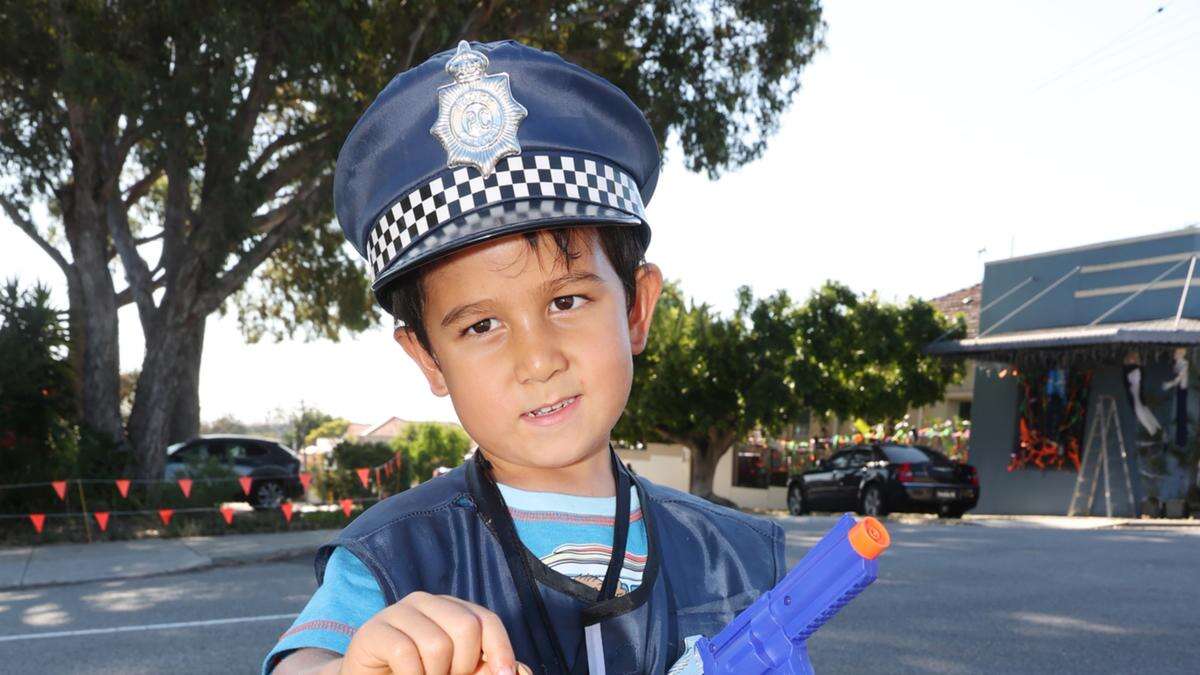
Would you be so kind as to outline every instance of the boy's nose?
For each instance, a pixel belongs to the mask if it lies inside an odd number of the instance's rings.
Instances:
[[[536,327],[528,327],[523,330],[517,331],[518,335],[515,341],[516,357],[515,365],[517,381],[521,383],[547,381],[556,373],[567,368],[567,359],[550,331]]]

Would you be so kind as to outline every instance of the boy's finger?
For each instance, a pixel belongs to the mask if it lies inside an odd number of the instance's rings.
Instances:
[[[421,595],[410,600],[409,604],[421,612],[438,626],[450,637],[452,644],[452,655],[449,672],[455,675],[471,675],[480,661],[482,638],[482,627],[480,618],[462,602],[447,596]]]
[[[471,612],[478,618],[481,628],[481,649],[493,675],[512,675],[517,672],[517,662],[507,631],[498,615],[484,607],[452,597],[445,596],[449,599],[461,605]]]
[[[416,643],[406,634],[390,625],[384,620],[367,622],[356,634],[354,640],[343,661],[341,672],[357,675],[396,673],[411,673],[421,675],[425,673]]]
[[[395,604],[385,610],[384,618],[391,627],[405,634],[416,646],[424,672],[430,675],[442,675],[450,672],[454,648],[453,640],[439,625],[411,603],[407,601]],[[397,673],[407,671],[392,670]]]

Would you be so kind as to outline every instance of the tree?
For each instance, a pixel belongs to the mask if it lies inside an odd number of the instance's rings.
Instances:
[[[192,436],[199,428],[198,380],[206,316],[236,309],[247,337],[307,335],[335,339],[344,330],[362,330],[376,320],[361,262],[349,254],[331,217],[330,187],[337,150],[355,120],[391,76],[461,39],[516,38],[554,51],[613,80],[645,110],[661,143],[677,136],[689,167],[715,175],[759,156],[822,39],[821,6],[814,0],[784,2],[500,2],[300,1],[158,3],[154,2],[5,2],[0,12],[0,164],[11,180],[0,188],[0,209],[59,266],[68,284],[72,365],[80,375],[78,398],[84,422],[119,443],[129,434],[141,477],[160,475],[165,444]],[[120,417],[117,309],[134,303],[147,346],[127,426]],[[50,212],[51,228],[40,227],[30,213],[41,204]],[[118,291],[110,264],[115,260],[126,286]]]
[[[227,414],[201,426],[200,431],[204,434],[225,434],[244,435],[250,433],[250,427],[234,415]]]
[[[859,297],[843,285],[830,283],[815,291],[806,303],[798,307],[784,291],[755,301],[748,287],[739,288],[737,307],[729,318],[716,315],[706,306],[684,301],[678,283],[666,284],[654,317],[647,348],[638,358],[630,398],[615,434],[618,438],[679,443],[691,450],[690,492],[720,502],[712,493],[713,473],[723,454],[757,427],[772,435],[791,426],[812,412],[896,419],[908,408],[940,400],[946,385],[961,375],[961,367],[923,354],[921,348],[947,331],[947,321],[929,304],[915,299],[902,306],[880,303],[875,296]]]
[[[0,475],[5,483],[20,483],[60,478],[72,474],[75,468],[78,434],[71,395],[73,374],[66,359],[67,334],[64,313],[51,306],[49,289],[40,285],[23,292],[15,280],[9,280],[0,290],[0,377]],[[19,491],[8,491],[14,494],[0,495],[8,501],[22,496]]]
[[[961,363],[925,355],[923,348],[943,335],[965,335],[965,324],[960,316],[953,324],[927,302],[911,298],[903,305],[882,303],[875,294],[859,296],[842,284],[828,282],[814,292],[794,316],[797,338],[796,356],[791,362],[790,375],[805,407],[820,414],[832,413],[842,418],[854,417],[884,423],[887,429],[909,409],[934,403],[942,398],[947,386],[963,376]]]
[[[677,282],[666,283],[654,316],[647,348],[638,358],[629,402],[614,434],[619,438],[673,442],[691,449],[690,492],[720,502],[711,489],[716,464],[729,449],[757,426],[774,431],[783,428],[801,412],[799,401],[787,378],[788,363],[794,353],[793,332],[789,323],[791,302],[785,291],[755,302],[748,287],[738,288],[738,306],[730,317],[717,316],[707,305],[685,302]]]
[[[299,408],[287,415],[282,442],[293,449],[298,450],[304,446],[309,435],[312,431],[334,420],[332,416],[301,402]]]
[[[409,423],[398,437],[392,440],[392,447],[398,452],[403,453],[405,464],[404,470],[412,477],[422,482],[430,478],[434,469],[441,467],[453,468],[461,464],[472,445],[469,436],[455,425],[430,422]]]
[[[348,420],[341,418],[335,418],[321,424],[307,433],[304,439],[304,445],[313,445],[318,438],[340,438],[345,435],[350,423]]]

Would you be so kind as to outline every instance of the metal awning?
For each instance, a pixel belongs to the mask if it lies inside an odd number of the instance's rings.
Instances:
[[[937,341],[924,348],[927,355],[958,356],[988,360],[991,356],[998,360],[1006,360],[1015,353],[1030,350],[1046,350],[1104,346],[1135,345],[1185,346],[1200,345],[1200,320],[1185,318],[1122,323],[1068,326],[995,334],[965,339]]]

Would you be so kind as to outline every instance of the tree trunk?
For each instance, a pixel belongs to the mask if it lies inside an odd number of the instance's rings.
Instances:
[[[194,322],[193,327],[187,329],[180,345],[180,357],[178,361],[178,388],[170,424],[168,443],[184,442],[197,436],[200,431],[199,381],[206,322],[203,317]]]
[[[81,420],[85,425],[119,446],[124,443],[120,406],[119,350],[116,294],[107,261],[107,233],[95,209],[87,208],[64,217],[64,223],[71,249],[78,281],[69,281],[68,290],[70,301],[69,314],[71,361],[77,368]]]
[[[718,504],[736,508],[736,503],[714,493],[712,487],[716,467],[721,458],[728,450],[730,446],[726,445],[715,452],[713,446],[700,443],[692,443],[689,447],[691,456],[690,469],[690,484],[689,491],[693,494]]]

